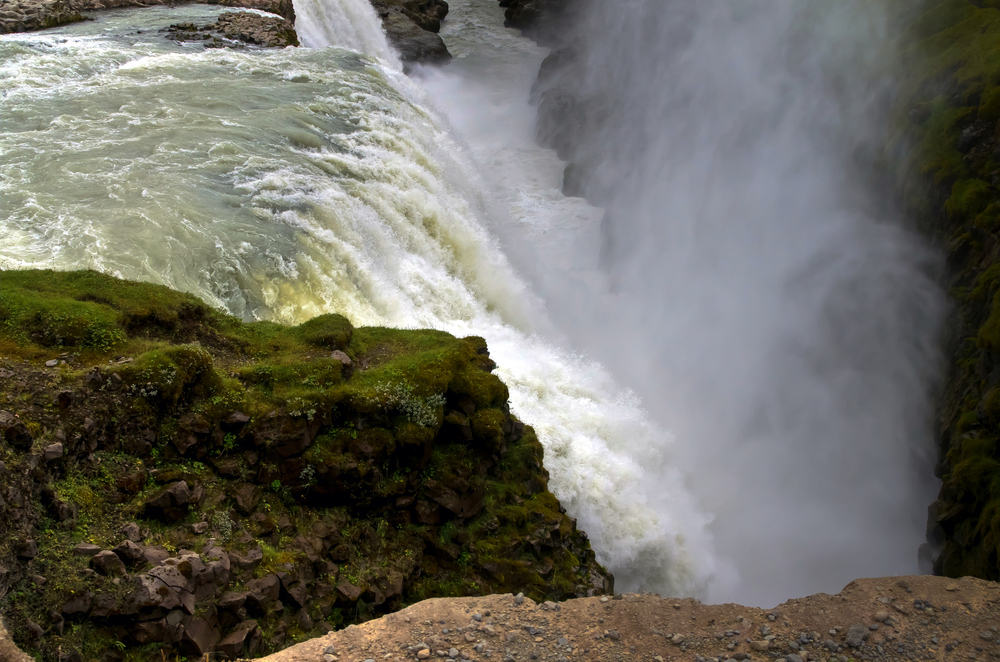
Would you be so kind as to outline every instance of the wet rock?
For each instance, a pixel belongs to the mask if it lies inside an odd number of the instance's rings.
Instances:
[[[371,0],[381,20],[389,42],[396,50],[404,63],[426,63],[441,64],[450,61],[452,57],[443,40],[438,34],[424,29],[410,18],[402,6],[392,4],[391,0]]]

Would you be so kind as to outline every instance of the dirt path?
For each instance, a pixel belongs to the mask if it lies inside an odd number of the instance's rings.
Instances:
[[[507,594],[476,598],[427,600],[392,615],[303,643],[263,659],[269,662],[352,662],[429,659],[510,661],[541,660],[553,662],[633,660],[711,662],[715,660],[762,660],[783,658],[788,662],[815,660],[825,662],[923,660],[1000,660],[1000,584],[969,578],[955,580],[937,577],[915,576],[856,580],[837,595],[820,594],[791,600],[769,610],[732,605],[704,605],[692,599],[664,599],[652,594],[628,594],[611,598],[589,598],[541,604]]]

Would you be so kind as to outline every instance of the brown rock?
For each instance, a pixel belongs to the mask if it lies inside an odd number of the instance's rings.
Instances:
[[[90,566],[99,573],[105,575],[125,575],[125,567],[123,562],[115,552],[108,550],[104,550],[92,557],[90,561]]]
[[[62,458],[64,451],[63,443],[55,443],[45,446],[43,449],[43,458],[46,462],[50,462]]]
[[[143,548],[130,540],[126,540],[114,548],[113,551],[121,560],[126,566],[132,566],[141,563],[145,561],[145,556]]]
[[[233,498],[236,510],[243,515],[250,515],[257,507],[263,496],[262,491],[257,486],[247,483],[239,483],[231,489],[230,494]]]
[[[180,652],[184,655],[200,658],[209,652],[221,640],[221,633],[204,619],[195,617],[185,628],[179,644]]]
[[[238,626],[216,646],[216,650],[222,654],[226,659],[233,660],[243,657],[251,657],[258,651],[261,641],[261,633],[256,621],[245,621]]]
[[[6,411],[0,411],[0,436],[8,444],[12,447],[21,450],[26,450],[30,449],[33,441],[32,437],[26,426],[17,416]]]

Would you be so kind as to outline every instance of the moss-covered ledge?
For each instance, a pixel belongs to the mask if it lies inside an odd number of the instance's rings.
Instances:
[[[936,572],[955,577],[968,575],[1000,581],[1000,282],[1000,43],[1000,1],[932,0],[911,23],[906,59],[909,74],[901,83],[895,144],[908,148],[905,200],[946,248],[950,277],[950,292],[956,305],[949,327],[950,371],[940,417],[940,461],[936,471],[943,482],[939,498],[930,508],[929,537],[933,547],[941,551],[934,562]]]
[[[340,315],[325,315],[292,328],[266,322],[245,323],[212,309],[195,298],[160,286],[123,281],[91,272],[13,271],[0,274],[0,611],[20,646],[53,660],[77,653],[76,659],[158,659],[165,644],[191,658],[214,650],[225,658],[263,654],[330,629],[365,620],[425,598],[522,591],[538,601],[611,591],[613,579],[596,561],[587,540],[549,492],[538,439],[509,412],[507,388],[496,376],[484,341],[436,331],[354,327]]]

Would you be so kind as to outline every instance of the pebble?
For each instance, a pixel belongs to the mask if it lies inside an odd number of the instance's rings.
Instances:
[[[522,605],[524,602],[524,594],[522,593],[518,593],[514,598],[514,604],[517,605]],[[602,601],[606,601],[606,598],[602,598]]]
[[[448,652],[448,656],[451,658],[457,658],[459,654],[459,652],[457,648],[451,647]]]
[[[420,650],[417,654],[417,658],[422,660],[430,657],[431,653],[429,649],[425,648]]]
[[[750,644],[751,649],[757,651],[761,652],[765,652],[769,650],[770,645],[770,641],[762,640],[764,641],[751,641]]]
[[[606,596],[602,596],[600,599],[601,602],[604,603],[608,602],[609,600],[610,599]]]
[[[54,359],[45,362],[46,367],[55,367],[59,364],[59,360],[58,359]]]
[[[675,634],[671,639],[671,643],[678,645],[684,642],[684,636],[681,634]]]
[[[988,641],[992,641],[993,637],[992,632],[988,631],[984,631],[979,634],[980,638]]]

